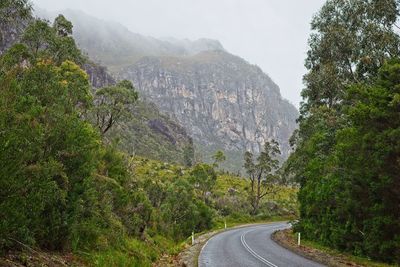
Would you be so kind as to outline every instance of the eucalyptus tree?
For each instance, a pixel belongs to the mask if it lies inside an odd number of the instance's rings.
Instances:
[[[300,185],[299,197],[300,209],[300,222],[297,226],[307,237],[337,248],[360,254],[365,254],[378,258],[391,253],[397,248],[389,245],[399,238],[388,238],[386,243],[378,248],[371,242],[367,241],[378,229],[388,233],[385,229],[390,216],[381,209],[381,202],[372,196],[379,194],[376,188],[382,186],[380,175],[372,175],[372,170],[376,164],[382,167],[382,159],[387,151],[378,146],[371,146],[375,141],[363,142],[371,137],[382,138],[383,128],[372,130],[378,123],[368,116],[381,116],[369,111],[379,111],[382,107],[374,104],[386,102],[377,93],[387,94],[382,90],[369,90],[381,77],[380,70],[390,59],[399,55],[400,39],[395,30],[399,12],[399,2],[395,0],[328,0],[311,22],[312,31],[305,65],[308,71],[304,78],[305,87],[302,92],[303,101],[300,109],[299,128],[294,134],[291,141],[294,149],[286,165],[286,170]],[[357,126],[361,121],[370,122],[371,132],[356,133],[360,130]],[[366,233],[366,228],[374,232],[371,236]],[[359,88],[358,94],[351,94],[355,88]],[[371,168],[370,174],[367,166]]]
[[[130,81],[124,80],[113,86],[104,87],[96,91],[94,97],[94,107],[93,112],[94,118],[94,122],[97,127],[102,135],[106,134],[113,126],[125,119],[131,117],[131,108],[134,103],[138,100],[138,94],[133,85]]]
[[[262,150],[260,154],[255,160],[253,155],[250,151],[245,152],[244,159],[244,167],[246,170],[249,177],[250,184],[249,191],[249,197],[250,203],[252,207],[252,214],[256,214],[258,211],[261,199],[268,195],[276,193],[279,189],[277,186],[278,180],[279,182],[279,177],[276,172],[279,167],[279,162],[277,158],[280,153],[279,144],[274,140],[268,141],[264,144],[263,152]]]

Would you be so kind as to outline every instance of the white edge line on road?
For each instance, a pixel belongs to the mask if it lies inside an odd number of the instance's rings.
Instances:
[[[255,230],[251,230],[246,232],[241,235],[241,242],[243,246],[244,246],[246,250],[256,258],[267,265],[271,267],[278,267],[278,266],[269,261],[258,254],[252,249],[251,248],[247,243],[245,239],[246,234],[249,232],[250,232]]]
[[[198,259],[197,263],[198,267],[200,267],[200,256],[203,251],[207,245],[209,241],[219,234],[226,232],[232,231],[233,230],[237,230],[241,228],[252,227],[261,228],[259,227],[265,228],[266,224],[268,228],[272,227],[276,227],[274,224],[278,222],[272,222],[262,225],[257,225],[240,227],[234,228],[236,227],[230,228],[229,228],[219,233],[217,233],[210,237],[202,247],[199,253]],[[257,258],[257,256],[261,258],[258,258],[258,259],[269,266],[274,267],[279,267],[260,256],[256,253],[249,247],[247,248],[251,249],[249,250],[245,247],[251,254]],[[255,255],[251,253],[250,250],[252,251],[256,254]],[[272,224],[273,225],[268,225],[268,224]],[[244,247],[243,241],[242,244]],[[246,245],[248,244],[244,241],[246,244]],[[245,235],[247,233],[246,231]],[[242,235],[241,238],[242,240]]]

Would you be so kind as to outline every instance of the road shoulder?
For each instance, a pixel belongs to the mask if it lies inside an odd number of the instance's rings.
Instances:
[[[345,266],[360,267],[366,266],[375,267],[386,267],[393,266],[385,264],[370,262],[366,259],[360,260],[354,260],[352,256],[348,256],[335,251],[331,250],[324,251],[303,243],[298,247],[296,238],[293,234],[291,228],[290,229],[277,231],[271,236],[272,240],[281,246],[293,252],[306,258],[325,265],[335,267],[341,267]]]

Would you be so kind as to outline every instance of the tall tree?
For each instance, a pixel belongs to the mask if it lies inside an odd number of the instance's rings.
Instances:
[[[346,135],[350,142],[342,142],[341,136],[356,130],[348,128],[355,122],[351,120],[348,107],[356,104],[348,96],[349,88],[353,88],[354,84],[363,88],[375,83],[378,78],[378,72],[388,59],[399,54],[399,37],[393,29],[399,14],[399,2],[395,0],[348,0],[328,0],[310,24],[313,31],[309,41],[310,48],[307,55],[306,64],[308,71],[304,78],[305,88],[302,92],[301,115],[299,121],[299,129],[292,138],[294,151],[286,164],[287,169],[300,185],[299,199],[300,205],[300,222],[298,226],[305,236],[331,246],[359,254],[367,254],[370,244],[365,243],[366,235],[363,221],[374,216],[364,210],[380,202],[369,198],[370,188],[378,184],[371,183],[360,187],[360,182],[370,176],[367,167],[364,173],[353,165],[353,169],[343,167],[352,162],[360,162],[360,155],[347,150],[352,142],[356,140],[353,135]],[[369,221],[370,226],[376,224],[380,220],[378,216]],[[384,249],[392,240],[379,249],[382,256]],[[359,108],[365,108],[370,104],[362,103]],[[376,148],[370,148],[369,153],[373,155]],[[344,154],[338,152],[344,150],[348,151]],[[370,162],[365,157],[363,162]],[[372,202],[363,202],[363,199]]]
[[[15,240],[29,244],[34,244],[50,249],[59,249],[65,246],[73,224],[81,221],[77,201],[83,201],[82,191],[86,191],[98,162],[99,139],[98,135],[91,125],[79,119],[79,104],[85,105],[91,99],[87,76],[76,64],[67,61],[58,66],[47,60],[36,61],[32,59],[27,65],[21,65],[16,59],[29,60],[24,56],[28,49],[22,45],[18,45],[5,53],[0,59],[0,107],[0,147],[0,217],[3,218],[0,227],[0,249],[11,246]],[[79,216],[73,219],[73,214]]]
[[[94,116],[95,124],[98,128],[102,135],[106,134],[114,125],[120,122],[125,119],[131,115],[130,111],[132,106],[138,99],[138,94],[130,81],[124,80],[116,85],[102,88],[96,91],[95,95],[94,106]]]
[[[396,59],[389,62],[382,67],[376,81],[371,85],[354,85],[346,93],[345,98],[347,103],[343,108],[344,113],[348,118],[348,125],[338,132],[335,150],[335,157],[341,168],[334,171],[334,175],[341,178],[338,183],[344,184],[343,198],[337,200],[342,209],[342,214],[347,220],[347,225],[352,226],[349,230],[343,231],[344,237],[351,244],[349,248],[353,250],[357,248],[364,254],[376,259],[400,263],[400,152],[400,60]]]
[[[42,58],[44,57],[52,59],[56,64],[60,64],[65,61],[68,60],[72,61],[81,66],[85,63],[86,60],[77,46],[72,36],[72,24],[61,15],[59,15],[55,20],[52,27],[47,20],[36,19],[28,25],[22,37],[22,42],[26,44],[35,58]]]
[[[328,0],[311,22],[312,33],[309,42],[310,50],[308,51],[305,65],[309,72],[304,77],[306,87],[302,93],[304,100],[302,107],[303,116],[314,107],[325,105],[331,108],[337,107],[343,98],[343,90],[350,84],[356,82],[367,81],[376,76],[378,70],[388,58],[399,54],[399,37],[393,30],[399,13],[397,0],[369,0],[365,1],[357,0],[344,1],[340,0]]]
[[[264,144],[264,148],[255,161],[252,153],[247,151],[244,156],[244,167],[249,175],[250,187],[249,197],[252,208],[252,214],[256,214],[258,211],[260,203],[260,200],[266,196],[277,192],[278,188],[277,189],[276,185],[279,180],[279,176],[275,173],[279,166],[279,162],[277,156],[280,154],[279,145],[275,140],[273,140]]]
[[[207,203],[208,195],[212,190],[216,183],[217,177],[217,175],[213,167],[207,164],[203,163],[199,163],[194,166],[190,173],[189,181],[190,181],[196,190],[196,191],[200,192],[200,196],[203,200],[206,204]]]

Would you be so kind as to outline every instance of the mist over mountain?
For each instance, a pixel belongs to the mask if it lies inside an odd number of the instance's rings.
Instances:
[[[218,41],[207,39],[200,39],[195,41],[185,40],[181,40],[170,37],[162,39],[158,39],[151,37],[131,32],[121,24],[102,20],[88,15],[83,12],[69,9],[58,12],[49,12],[38,7],[35,12],[37,16],[51,20],[55,18],[60,13],[67,17],[74,25],[74,37],[81,49],[96,61],[107,66],[111,70],[116,70],[123,66],[129,65],[135,62],[144,56],[166,56],[173,55],[178,56],[193,55],[199,52],[209,50],[222,50],[224,49]]]
[[[227,52],[218,40],[202,39],[193,41],[170,38],[158,39],[131,32],[125,27],[117,23],[104,21],[90,16],[80,11],[66,10],[61,12],[74,24],[74,36],[81,49],[98,62],[107,66],[117,79],[127,79],[132,81],[142,97],[155,104],[164,113],[170,116],[183,126],[193,138],[198,157],[209,162],[213,153],[220,149],[226,152],[228,157],[225,167],[234,171],[241,170],[244,151],[249,150],[258,153],[266,140],[275,139],[279,142],[283,159],[290,154],[289,138],[296,127],[298,112],[295,107],[281,97],[280,90],[270,77],[257,66],[250,64],[243,59]],[[58,14],[51,15],[39,10],[38,15],[50,18]]]

